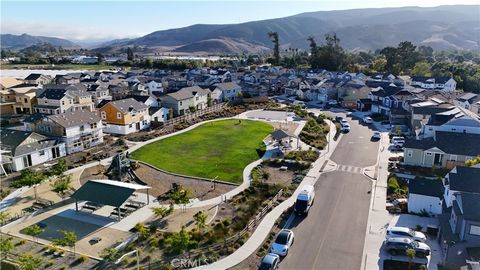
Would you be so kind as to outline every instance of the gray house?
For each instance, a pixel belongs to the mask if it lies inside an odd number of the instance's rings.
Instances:
[[[186,114],[193,110],[199,110],[207,108],[208,98],[210,97],[211,91],[207,89],[204,89],[198,86],[192,86],[190,87],[186,87],[176,92],[167,94],[162,98],[162,102],[164,106],[168,108],[173,110],[173,114],[177,116]]]
[[[456,197],[451,208],[446,210],[440,217],[441,232],[440,237],[440,243],[444,252],[444,261],[447,266],[453,269],[456,269],[465,264],[466,259],[468,258],[466,249],[472,247],[480,247],[480,194],[472,193],[460,193],[455,196]]]
[[[428,138],[419,140],[411,139],[407,139],[404,145],[404,164],[409,165],[427,167],[431,167],[433,166],[447,168],[452,168],[458,165],[463,165],[467,159],[468,160],[480,155],[480,134],[457,133],[451,132],[437,131],[432,138]]]

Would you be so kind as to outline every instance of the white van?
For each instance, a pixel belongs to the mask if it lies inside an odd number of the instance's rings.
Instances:
[[[304,185],[301,192],[298,194],[294,207],[294,211],[296,215],[308,215],[308,212],[310,208],[313,204],[315,195],[314,188],[312,185]]]

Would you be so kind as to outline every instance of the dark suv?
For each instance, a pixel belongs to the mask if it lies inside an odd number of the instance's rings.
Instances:
[[[393,255],[406,255],[406,250],[411,248],[415,250],[416,252],[415,256],[421,258],[427,257],[430,253],[430,247],[424,243],[418,242],[408,238],[397,237],[399,238],[390,238],[385,241],[385,247],[386,251]]]

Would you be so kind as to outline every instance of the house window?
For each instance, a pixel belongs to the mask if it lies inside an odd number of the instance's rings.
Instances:
[[[180,106],[182,106],[182,101],[178,102],[180,103]]]
[[[40,150],[39,153],[40,156],[44,156],[45,155],[45,151],[44,150]]]
[[[453,161],[457,161],[457,155],[450,155],[450,160]]]
[[[84,125],[81,125],[80,127],[80,131],[84,131]]]
[[[133,125],[131,124],[129,124],[129,128],[132,128]]]
[[[101,117],[104,121],[106,118],[106,112],[105,111],[101,111]]]
[[[426,152],[427,157],[428,156],[432,156],[432,153],[430,152]]]
[[[407,150],[407,157],[412,157],[413,155],[413,151],[411,150]]]
[[[121,113],[119,112],[117,112],[117,119],[121,119],[122,117],[121,118]]]
[[[97,127],[97,123],[93,123],[91,124],[90,125],[91,130],[92,129],[96,129]]]
[[[480,226],[471,225],[470,228],[470,234],[480,236]]]
[[[24,103],[28,103],[28,99],[26,98],[24,98]]]
[[[65,101],[62,100],[62,105],[65,105]]]

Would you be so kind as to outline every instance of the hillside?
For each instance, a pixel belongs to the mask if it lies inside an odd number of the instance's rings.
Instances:
[[[105,47],[99,47],[101,51],[117,50],[122,47],[133,46],[140,46],[142,50],[160,48],[178,52],[237,53],[260,51],[272,46],[267,34],[270,31],[278,31],[282,48],[292,47],[308,49],[307,37],[314,36],[318,42],[322,42],[324,34],[335,32],[341,40],[341,45],[350,50],[372,50],[391,45],[395,45],[402,41],[407,40],[419,45],[429,45],[436,49],[480,49],[480,6],[464,6],[458,5],[426,8],[415,7],[364,9],[333,11],[324,11],[304,13],[289,17],[267,20],[225,25],[209,25],[201,24],[175,29],[157,31],[136,39],[115,42]]]
[[[52,37],[38,36],[33,36],[26,34],[19,35],[5,34],[1,34],[0,39],[1,43],[0,44],[2,49],[12,49],[16,50],[21,49],[35,45],[40,44],[49,44],[56,47],[71,48],[79,48],[78,45],[68,40],[59,38]]]

